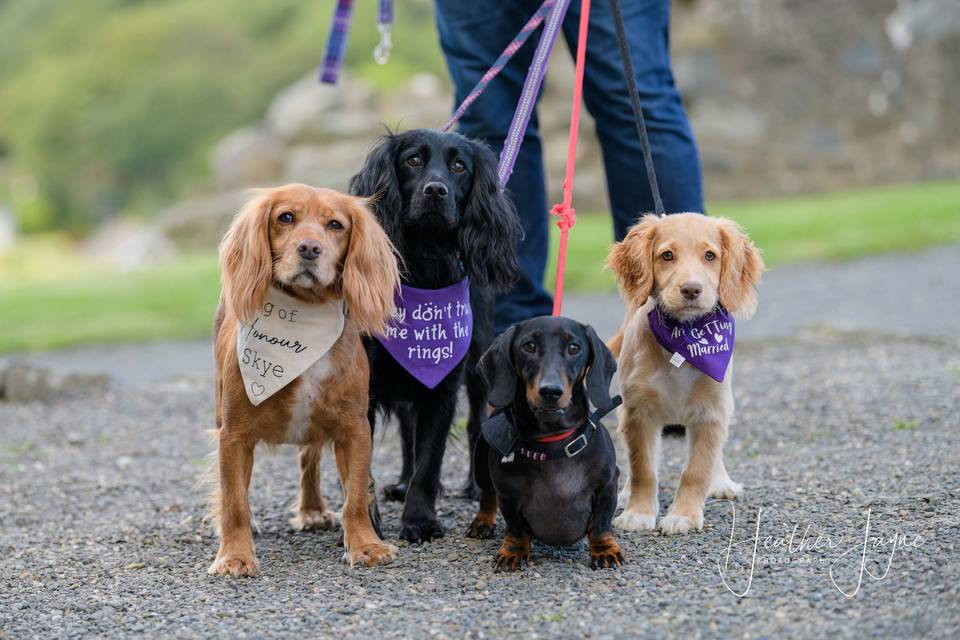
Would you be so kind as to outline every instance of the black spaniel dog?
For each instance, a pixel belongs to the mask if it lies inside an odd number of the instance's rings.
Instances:
[[[351,194],[372,197],[374,212],[401,255],[403,286],[436,291],[469,280],[469,303],[474,317],[467,355],[432,388],[406,370],[379,340],[368,337],[366,344],[371,369],[369,423],[375,425],[376,415],[396,416],[400,425],[403,459],[399,481],[383,488],[385,498],[404,501],[400,537],[416,544],[441,537],[445,531],[436,518],[435,503],[441,491],[440,474],[444,451],[455,412],[460,387],[465,379],[469,401],[468,438],[472,453],[487,411],[487,391],[475,365],[493,341],[493,291],[510,289],[520,274],[515,249],[522,232],[512,201],[499,187],[496,171],[497,157],[487,145],[456,134],[420,129],[383,136],[367,158],[363,169],[350,180]],[[473,480],[472,456],[462,495],[474,499],[480,494]]]

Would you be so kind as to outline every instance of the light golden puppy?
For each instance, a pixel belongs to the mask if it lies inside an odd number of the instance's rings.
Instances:
[[[663,534],[683,533],[703,526],[703,507],[707,496],[735,498],[743,488],[729,478],[721,454],[734,408],[732,392],[732,365],[723,364],[718,382],[679,355],[682,348],[672,351],[663,347],[650,323],[672,322],[672,336],[688,331],[714,314],[733,313],[745,318],[753,313],[757,303],[755,289],[764,268],[759,252],[737,224],[727,219],[686,213],[661,217],[646,215],[609,254],[608,266],[614,272],[628,308],[622,329],[608,344],[618,358],[623,402],[618,423],[629,448],[630,480],[621,497],[628,498],[625,511],[613,521],[615,526],[628,531],[651,530],[657,526],[658,504],[657,458],[662,427],[671,423],[687,426],[688,457],[674,501],[658,526]],[[728,359],[733,347],[733,322],[729,322],[729,336],[707,332],[706,338],[715,337],[721,349],[729,339]],[[713,340],[702,340],[705,350],[718,349]],[[693,345],[689,353],[699,352],[701,346]]]

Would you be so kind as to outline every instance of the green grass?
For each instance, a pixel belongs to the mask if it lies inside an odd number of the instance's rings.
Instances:
[[[30,242],[0,260],[0,352],[47,349],[87,343],[136,341],[165,337],[199,337],[209,333],[219,285],[215,256],[211,254],[182,257],[171,263],[150,270],[118,273],[94,262],[73,256],[64,260],[55,249],[63,244],[62,239]],[[22,273],[32,268],[36,270],[29,274]]]
[[[144,271],[119,273],[75,252],[63,237],[52,236],[29,239],[0,257],[0,353],[62,347],[74,344],[207,336],[219,289],[214,253],[183,256],[173,262]],[[789,199],[711,205],[710,214],[733,217],[747,229],[764,254],[768,266],[811,260],[838,260],[885,252],[914,250],[942,243],[960,242],[960,181],[893,187]],[[571,232],[567,279],[568,291],[613,291],[613,276],[601,268],[613,236],[608,215],[582,215]],[[553,255],[548,283],[552,285]]]
[[[894,430],[903,431],[912,431],[918,428],[918,420],[906,420],[900,419],[895,421],[893,426]]]
[[[744,227],[761,250],[768,268],[791,262],[844,260],[879,253],[916,250],[938,244],[960,242],[960,181],[908,185],[786,199],[713,204],[709,206],[709,215],[731,217]],[[567,290],[611,290],[615,288],[611,274],[601,269],[612,240],[612,223],[607,215],[581,215],[570,233],[566,281]],[[558,230],[552,224],[553,240],[547,282],[551,290],[554,284]]]

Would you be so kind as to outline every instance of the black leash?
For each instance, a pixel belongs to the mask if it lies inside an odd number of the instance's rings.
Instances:
[[[610,0],[610,5],[614,20],[618,44],[626,78],[637,131],[640,139],[648,179],[654,202],[654,212],[658,215],[665,215],[665,209],[661,198],[646,126],[640,103],[639,94],[626,36],[624,24],[619,0]]]

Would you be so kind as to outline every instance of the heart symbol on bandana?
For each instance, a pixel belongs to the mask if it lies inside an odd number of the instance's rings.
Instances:
[[[709,344],[707,340],[704,338],[700,338],[698,341],[700,344],[707,345]]]
[[[254,396],[258,396],[264,393],[266,387],[254,381],[251,385],[251,389]]]
[[[721,343],[723,340],[723,336],[720,334],[714,334],[714,337],[717,343]]]

